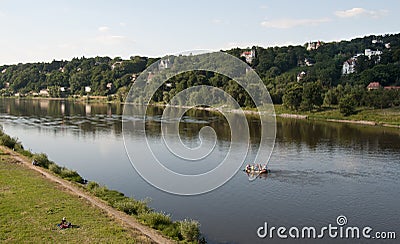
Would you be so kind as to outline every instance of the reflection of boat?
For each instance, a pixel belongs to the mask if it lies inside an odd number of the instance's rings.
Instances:
[[[269,169],[256,170],[246,169],[244,171],[249,174],[259,174],[257,175],[262,174],[267,174],[271,172]]]

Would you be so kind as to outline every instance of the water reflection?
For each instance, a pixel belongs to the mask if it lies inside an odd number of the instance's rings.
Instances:
[[[40,100],[14,99],[0,98],[0,105],[1,120],[52,130],[56,132],[68,129],[78,132],[83,135],[105,132],[110,132],[117,136],[122,134],[122,123],[123,104],[105,104],[55,100]],[[355,150],[379,150],[400,151],[400,144],[391,142],[397,142],[400,136],[400,131],[396,129],[367,126],[288,119],[277,119],[277,141],[296,145],[300,151],[305,143],[310,149],[317,149],[322,145],[329,150],[338,145]],[[226,119],[220,113],[201,110],[190,109],[182,119],[179,129],[182,138],[190,139],[198,136],[198,132],[205,126],[211,126],[216,131],[219,140],[230,141],[231,132]],[[159,107],[148,107],[146,113],[146,133],[151,136],[158,136],[161,129],[160,125],[163,108]],[[255,145],[259,144],[260,122],[256,116],[247,116],[250,131],[251,143]],[[144,109],[146,108],[135,105],[135,109]],[[235,125],[236,129],[243,130],[239,126]],[[234,113],[229,116],[236,116]]]

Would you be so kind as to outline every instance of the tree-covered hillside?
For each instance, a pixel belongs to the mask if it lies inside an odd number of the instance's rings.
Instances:
[[[369,36],[346,41],[324,43],[318,42],[295,46],[275,47],[253,47],[245,50],[237,48],[225,51],[246,61],[261,77],[268,89],[274,102],[283,104],[292,109],[312,110],[320,108],[323,104],[327,106],[344,104],[356,106],[387,107],[400,105],[400,91],[394,86],[400,86],[400,33],[380,36]],[[74,95],[115,95],[122,98],[136,78],[144,69],[158,59],[135,56],[126,61],[119,58],[100,57],[90,58],[75,58],[70,61],[54,61],[50,63],[34,63],[0,66],[0,87],[2,95],[49,95],[55,97]],[[172,79],[170,89],[159,92],[154,99],[159,102],[166,101],[175,94],[195,84],[203,84],[221,87],[235,97],[242,106],[252,106],[250,99],[236,83],[225,77],[207,72],[188,72]],[[378,82],[381,87],[374,87],[370,92],[366,87],[372,82]]]

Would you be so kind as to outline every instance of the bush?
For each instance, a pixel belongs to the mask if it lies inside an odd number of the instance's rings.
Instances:
[[[130,215],[136,215],[146,213],[150,210],[146,202],[142,201],[138,201],[133,199],[127,198],[124,199],[119,201],[115,201],[112,206],[117,209],[126,213]]]
[[[115,202],[124,200],[126,198],[124,194],[120,192],[114,190],[110,190],[103,186],[100,186],[98,183],[94,182],[89,182],[87,188],[90,192],[92,192],[95,196],[100,198],[104,200],[110,204],[111,205],[113,205]]]
[[[189,220],[185,219],[185,220],[180,222],[180,232],[183,238],[188,241],[197,241],[200,235],[200,229],[199,231],[200,223],[194,220]]]
[[[175,222],[173,223],[162,230],[162,233],[167,236],[170,237],[171,237],[177,240],[181,240],[183,239],[181,234],[180,231],[180,224],[177,222]]]
[[[19,153],[26,157],[30,157],[29,158],[33,157],[33,155],[31,151],[23,149],[22,145],[21,148],[18,143],[16,146],[16,149],[15,150]]]
[[[61,177],[67,180],[72,181],[83,184],[84,182],[84,180],[76,171],[70,170],[62,166],[61,171],[59,174]]]
[[[59,175],[61,172],[61,167],[55,164],[50,164],[49,166],[49,170],[53,172],[54,173]]]
[[[163,230],[167,227],[172,224],[172,222],[170,216],[163,213],[155,212],[147,212],[149,213],[144,213],[139,215],[139,219],[141,219],[144,223],[145,224],[151,227],[159,230]]]
[[[2,131],[1,133],[0,140],[0,144],[5,146],[11,149],[14,149],[15,145],[18,143],[17,138],[13,138],[8,135],[3,133]]]
[[[353,96],[349,94],[347,95],[345,95],[339,102],[339,110],[344,116],[348,116],[353,114],[355,113],[356,103],[356,102]]]
[[[35,161],[36,161],[37,165],[44,168],[48,169],[50,164],[52,163],[55,164],[49,160],[46,154],[42,153],[39,154],[34,154],[32,159]]]
[[[92,191],[100,186],[99,185],[97,182],[91,181],[86,185],[88,186],[86,186],[89,191]]]

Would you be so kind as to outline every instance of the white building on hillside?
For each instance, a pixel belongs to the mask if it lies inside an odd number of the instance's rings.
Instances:
[[[347,60],[343,63],[342,69],[342,73],[343,75],[350,74],[355,72],[356,60],[355,58],[351,58]]]
[[[241,57],[245,57],[247,63],[252,63],[252,61],[256,56],[255,50],[252,49],[251,51],[245,51],[239,56]]]
[[[307,50],[309,51],[318,49],[322,44],[319,40],[316,42],[309,42],[307,46]]]
[[[365,49],[365,54],[364,52],[365,56],[367,56],[370,60],[372,56],[380,56],[382,53],[382,51],[376,50],[376,51],[369,49]]]
[[[159,64],[158,66],[159,70],[167,69],[171,67],[171,63],[169,59],[169,58],[165,59],[161,59]]]

